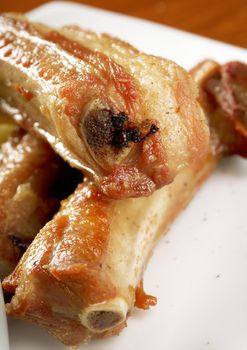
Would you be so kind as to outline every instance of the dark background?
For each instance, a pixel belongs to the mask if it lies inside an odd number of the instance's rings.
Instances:
[[[213,38],[240,46],[247,48],[247,0],[155,0],[82,0],[77,2],[110,10],[154,21]],[[25,12],[46,2],[42,0],[0,0],[0,12],[7,11],[14,11]]]

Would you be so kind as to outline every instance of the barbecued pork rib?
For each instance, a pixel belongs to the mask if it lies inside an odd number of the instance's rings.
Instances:
[[[36,139],[22,131],[17,131],[10,136],[6,142],[1,145],[0,152],[0,279],[11,273],[18,262],[25,249],[31,242],[40,229],[50,218],[54,211],[58,206],[58,201],[48,193],[50,187],[56,179],[61,168],[61,162],[50,147],[41,140]]]
[[[122,328],[126,326],[126,319],[135,302],[135,291],[142,277],[145,266],[154,246],[159,238],[168,228],[170,224],[191,198],[199,185],[211,172],[216,163],[215,157],[206,161],[201,164],[183,171],[177,176],[173,183],[158,190],[149,197],[120,200],[109,199],[100,193],[94,184],[87,181],[79,186],[73,195],[64,201],[59,212],[39,233],[21,260],[13,274],[5,280],[3,286],[9,293],[14,295],[10,304],[7,304],[7,313],[11,316],[32,321],[46,328],[51,333],[67,345],[77,345],[94,337],[118,334]]]
[[[215,151],[229,155],[236,154],[247,157],[247,71],[247,64],[236,61],[229,62],[221,65],[214,61],[210,60],[205,60],[196,66],[191,72],[192,76],[200,88],[200,100],[205,112],[208,116],[210,131],[215,137]]]
[[[93,175],[101,192],[115,199],[130,197],[147,196],[157,189],[171,182],[179,171],[186,166],[203,158],[207,152],[209,135],[205,118],[197,100],[197,89],[191,78],[181,67],[170,61],[141,53],[131,46],[116,39],[108,38],[108,44],[102,36],[102,46],[98,45],[101,39],[95,39],[95,43],[84,45],[79,35],[71,35],[63,30],[54,30],[42,25],[28,22],[25,18],[15,15],[2,15],[0,19],[0,93],[2,108],[12,112],[13,117],[26,128],[43,136],[61,156],[73,166],[87,171]],[[22,110],[24,118],[20,118],[18,110]]]

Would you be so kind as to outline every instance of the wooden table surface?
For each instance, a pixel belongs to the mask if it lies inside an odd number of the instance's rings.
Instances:
[[[80,0],[76,1],[78,2],[142,18],[165,24],[185,30],[213,38],[233,44],[247,48],[247,0],[224,0],[223,2],[215,0]],[[16,11],[25,12],[46,2],[42,0],[0,0],[0,12],[7,11]]]

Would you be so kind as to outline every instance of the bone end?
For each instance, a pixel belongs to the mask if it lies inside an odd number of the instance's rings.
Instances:
[[[97,304],[90,306],[83,310],[79,316],[81,323],[89,330],[94,333],[102,333],[111,329],[124,322],[126,319],[128,309],[128,305],[124,299],[119,297],[109,301]]]
[[[218,69],[219,65],[218,63],[212,60],[204,60],[204,61],[195,66],[190,72],[195,82],[199,85],[203,83],[214,71]]]

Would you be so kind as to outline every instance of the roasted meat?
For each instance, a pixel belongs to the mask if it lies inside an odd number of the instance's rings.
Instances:
[[[237,154],[246,158],[247,156],[247,64],[236,61],[229,62],[221,65],[214,61],[210,60],[205,60],[197,66],[191,71],[193,77],[200,87],[200,101],[208,117],[211,135],[215,135],[215,152],[223,153],[227,155]]]
[[[22,130],[14,123],[13,123],[8,115],[0,114],[0,137],[1,141],[0,150],[0,279],[12,272],[20,258],[37,233],[59,208],[60,200],[68,196],[75,188],[77,183],[82,180],[82,174],[69,167],[58,155],[56,155],[49,145],[41,139],[36,138]]]
[[[49,196],[48,190],[57,177],[61,162],[48,145],[42,141],[36,139],[22,131],[17,131],[9,137],[7,141],[1,145],[0,152],[0,278],[2,278],[11,272],[14,268],[28,244],[29,244],[40,229],[51,217],[58,205],[58,201]]]
[[[16,15],[1,15],[0,21],[0,104],[2,109],[10,112],[15,120],[32,133],[37,133],[47,140],[60,155],[73,166],[82,169],[92,175],[101,192],[110,197],[115,199],[150,195],[154,190],[172,182],[179,171],[192,163],[200,161],[207,154],[209,137],[207,123],[197,100],[197,89],[187,72],[171,61],[142,53],[128,44],[108,36],[93,36],[93,40],[84,39],[83,32],[77,29],[68,29],[54,30],[43,25],[28,22],[24,17]]]

